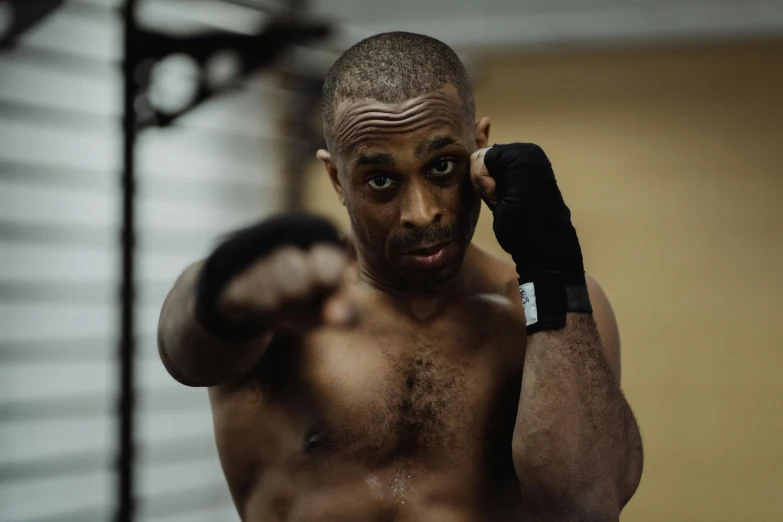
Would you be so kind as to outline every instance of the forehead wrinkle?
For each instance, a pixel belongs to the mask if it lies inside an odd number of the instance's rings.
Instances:
[[[368,113],[394,114],[394,113],[402,115],[415,110],[419,107],[426,104],[431,104],[450,107],[458,106],[461,104],[455,102],[453,98],[446,96],[438,96],[430,99],[426,97],[416,98],[396,104],[399,107],[388,107],[393,104],[384,104],[387,108],[376,108]],[[343,109],[344,117],[354,116],[357,113],[363,113],[367,105],[371,106],[380,103],[376,100],[369,99],[355,102],[355,103],[346,102],[347,108]]]
[[[351,153],[363,149],[362,144],[373,140],[381,139],[385,136],[390,135],[400,134],[400,132],[391,130],[385,127],[369,127],[362,130],[361,134],[353,133],[349,136],[350,140],[346,141],[346,146],[343,152]],[[419,131],[424,128],[434,125],[448,125],[454,122],[440,117],[435,119],[421,120],[405,130],[405,134],[411,134]]]
[[[461,101],[458,95],[440,91],[434,91],[425,95],[416,97],[396,103],[392,103],[382,102],[372,98],[368,98],[357,100],[345,100],[341,103],[350,107],[344,110],[350,113],[355,110],[361,110],[362,106],[380,104],[388,106],[397,104],[398,108],[394,109],[395,112],[405,112],[416,106],[430,102],[439,103],[447,103],[450,105],[461,105]],[[342,108],[338,107],[338,112]]]
[[[401,120],[419,113],[423,106],[430,106],[424,110],[433,110],[439,108],[445,109],[445,112],[454,112],[461,113],[460,108],[455,106],[452,102],[447,102],[444,100],[435,100],[431,101],[423,100],[416,104],[401,110],[396,110],[392,108],[385,108],[373,107],[367,111],[367,105],[355,104],[351,107],[346,109],[342,112],[337,120],[336,128],[339,128],[356,124],[367,118],[375,118],[388,121]]]
[[[445,92],[435,91],[434,93],[402,102],[393,106],[378,107],[379,101],[370,99],[363,100],[354,103],[344,102],[344,106],[338,112],[335,124],[335,141],[342,144],[346,149],[362,134],[371,131],[393,132],[398,127],[414,124],[418,120],[429,117],[438,112],[438,120],[451,120],[445,123],[461,126],[464,122],[463,109],[456,97]],[[392,130],[382,131],[382,127],[387,127]],[[406,131],[411,132],[411,128]]]
[[[438,111],[433,107],[428,107],[423,110],[405,114],[377,113],[379,112],[365,113],[342,123],[337,129],[337,135],[351,135],[362,131],[366,128],[375,126],[380,127],[384,126],[390,128],[402,127],[433,116],[440,119],[446,118],[456,123],[462,120],[456,115],[443,111]]]
[[[416,114],[405,120],[392,123],[382,120],[365,120],[348,129],[342,129],[342,135],[337,135],[335,141],[344,152],[349,151],[357,144],[377,135],[385,135],[417,132],[424,127],[434,125],[443,125],[454,128],[453,131],[461,134],[464,123],[457,115],[429,109]]]
[[[413,118],[392,126],[376,121],[368,121],[350,130],[347,134],[342,137],[341,141],[349,146],[352,143],[366,140],[368,135],[380,135],[399,134],[403,132],[410,133],[417,131],[424,127],[437,124],[452,125],[459,123],[452,118],[445,117],[439,114],[432,115],[428,114],[424,114],[419,117]]]
[[[363,107],[359,105],[356,105],[349,110],[346,110],[342,120],[350,122],[355,119],[360,119],[368,117],[374,117],[392,119],[403,119],[411,114],[416,114],[421,108],[421,106],[428,105],[427,101],[418,104],[402,110],[398,110],[377,108],[368,111]]]

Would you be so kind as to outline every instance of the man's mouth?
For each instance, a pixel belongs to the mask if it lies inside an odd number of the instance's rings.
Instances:
[[[427,256],[435,253],[442,249],[454,240],[443,242],[424,247],[420,247],[403,253],[404,255],[408,255]]]
[[[404,253],[400,256],[403,263],[413,268],[424,269],[439,267],[446,263],[457,252],[456,241],[451,240],[449,241],[417,248]]]

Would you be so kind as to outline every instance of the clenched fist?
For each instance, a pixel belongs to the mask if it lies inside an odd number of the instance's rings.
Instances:
[[[228,284],[220,296],[218,305],[222,314],[231,321],[239,323],[259,322],[271,324],[275,327],[294,332],[322,324],[339,326],[351,324],[355,320],[356,314],[354,307],[348,300],[343,289],[346,257],[341,248],[321,243],[306,250],[292,246],[282,246],[255,262],[247,269],[236,275]]]
[[[477,150],[471,157],[471,181],[476,191],[493,211],[493,230],[500,246],[511,255],[516,265],[529,334],[544,330],[565,328],[567,312],[592,313],[586,284],[581,248],[571,220],[571,214],[560,192],[550,160],[540,146],[530,143],[514,143]]]
[[[349,325],[356,319],[356,311],[347,298],[344,280],[347,257],[339,243],[336,230],[327,220],[304,214],[282,214],[236,233],[219,246],[205,262],[197,285],[196,318],[206,330],[220,338],[228,340],[247,339],[269,330],[285,330],[296,334],[320,324],[337,325]]]

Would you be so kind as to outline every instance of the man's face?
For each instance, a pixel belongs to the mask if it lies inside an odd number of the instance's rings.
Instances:
[[[470,154],[486,141],[487,122],[484,129],[475,129],[466,122],[460,99],[455,89],[447,85],[442,89],[401,103],[385,104],[370,100],[343,102],[336,109],[332,140],[336,146],[330,158],[332,179],[349,212],[357,248],[371,276],[385,283],[412,289],[434,288],[453,278],[458,272],[478,220],[480,202],[470,183]]]

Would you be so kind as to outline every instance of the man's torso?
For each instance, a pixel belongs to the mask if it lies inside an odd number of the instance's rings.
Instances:
[[[362,313],[358,326],[351,329],[319,329],[303,336],[277,335],[257,367],[243,383],[211,390],[218,448],[231,491],[245,522],[304,521],[310,522],[395,521],[469,522],[524,519],[521,495],[512,464],[511,441],[518,403],[526,337],[523,310],[505,290],[509,272],[479,268],[468,289],[431,317],[416,318],[396,307],[393,300],[360,282],[351,289]],[[485,260],[484,254],[473,252],[466,264]]]

